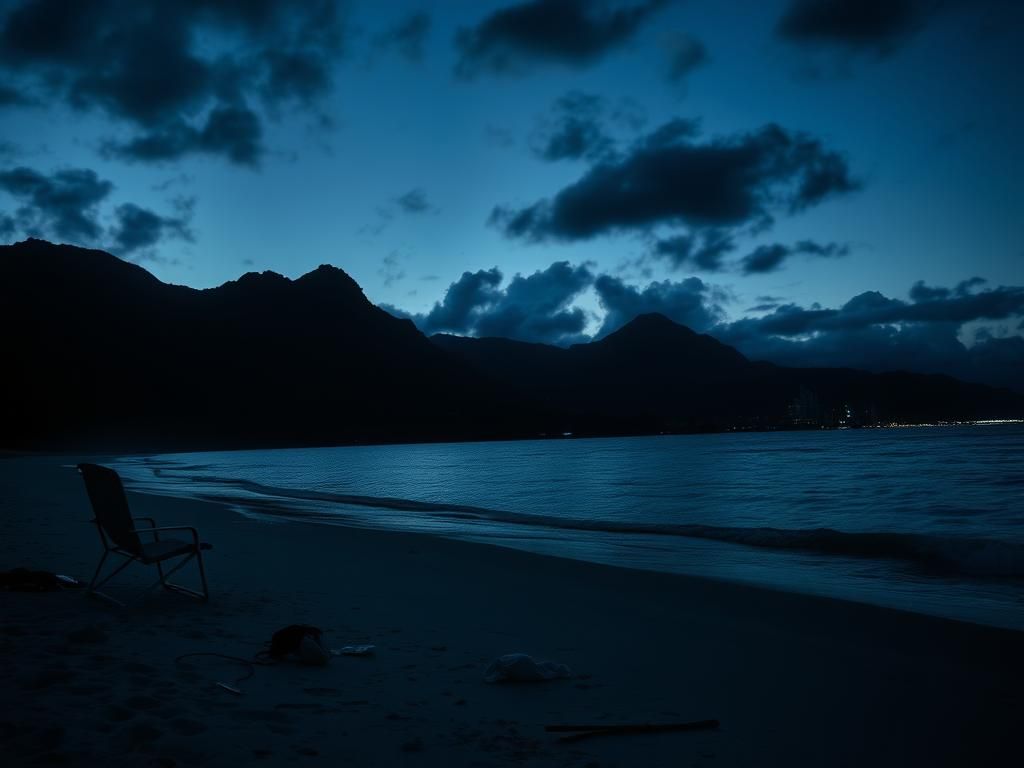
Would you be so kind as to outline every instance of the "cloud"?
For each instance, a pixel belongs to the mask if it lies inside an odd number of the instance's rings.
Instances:
[[[28,96],[19,89],[9,86],[0,84],[0,109],[11,107],[20,107],[35,106],[39,104],[35,99]]]
[[[412,319],[425,333],[448,332],[473,336],[495,336],[561,345],[605,337],[641,314],[657,312],[700,332],[706,332],[735,347],[752,359],[799,367],[850,367],[875,371],[898,370],[949,374],[963,379],[1024,390],[1024,338],[1008,329],[1024,330],[1024,286],[1009,286],[985,289],[977,277],[949,289],[934,289],[910,301],[888,297],[877,291],[862,292],[837,308],[802,307],[775,296],[757,296],[758,305],[747,311],[766,314],[729,321],[725,308],[732,299],[727,290],[695,277],[633,285],[614,275],[593,273],[591,266],[557,262],[528,276],[516,275],[503,287],[503,275],[497,268],[462,274],[429,313],[414,315],[386,306],[394,314]],[[589,289],[593,291],[603,312],[597,332],[587,336],[588,314],[573,302]],[[962,341],[966,324],[977,327],[970,346]]]
[[[145,134],[125,143],[109,141],[104,144],[104,153],[130,161],[159,162],[175,160],[190,154],[220,154],[239,165],[257,167],[263,153],[261,120],[253,111],[243,107],[219,107],[210,112],[203,127],[198,129],[183,121],[177,121],[167,124],[157,131]]]
[[[713,231],[707,231],[699,237],[692,235],[677,235],[655,242],[651,255],[668,263],[671,269],[676,270],[686,268],[709,272],[717,272],[723,268],[723,258],[735,248],[733,240],[726,235]]]
[[[914,283],[910,302],[887,297],[876,291],[863,292],[837,308],[803,307],[793,304],[779,305],[763,317],[742,319],[716,327],[712,333],[752,357],[787,365],[810,366],[845,366],[876,370],[907,370],[930,373],[945,373],[967,379],[1024,389],[1024,359],[1020,337],[986,338],[968,348],[960,339],[964,323],[1006,320],[1024,315],[1024,287],[1003,286],[988,290],[974,291],[981,284],[976,277],[952,289],[926,288],[922,282]],[[1013,360],[1019,365],[1014,373]]]
[[[593,275],[586,265],[573,266],[564,261],[554,263],[544,270],[539,270],[528,276],[515,275],[494,303],[481,313],[476,322],[475,335],[507,337],[520,340],[564,344],[581,340],[587,319],[583,309],[568,306],[593,280]]]
[[[741,268],[744,274],[766,273],[775,271],[781,268],[784,262],[792,256],[798,254],[827,258],[845,256],[850,252],[848,246],[832,242],[823,244],[807,240],[802,240],[791,246],[780,244],[762,245],[755,248],[752,252],[742,259]]]
[[[703,43],[689,35],[677,34],[667,41],[669,61],[667,76],[670,82],[681,83],[695,70],[708,63],[710,59],[707,49]]]
[[[793,0],[779,21],[776,30],[777,35],[788,42],[801,45],[832,46],[855,52],[872,51],[880,55],[889,55],[924,25],[930,16],[940,8],[942,3],[931,0]]]
[[[498,268],[463,273],[460,278],[449,286],[443,298],[428,313],[412,315],[390,306],[384,308],[398,316],[409,318],[426,334],[446,332],[462,335],[506,337],[523,341],[565,344],[586,339],[583,333],[587,323],[587,315],[581,308],[570,306],[573,300],[593,283],[593,274],[587,265],[574,266],[566,262],[555,262],[547,268],[525,276],[517,274],[502,288],[504,277]]]
[[[588,0],[529,0],[499,9],[474,27],[460,29],[456,37],[459,58],[456,67],[456,74],[467,79],[485,71],[502,74],[518,73],[539,62],[559,64],[578,67],[592,63],[629,40],[653,13],[666,4],[666,0],[648,0],[644,2],[622,3],[592,2]]]
[[[384,285],[389,287],[395,283],[405,278],[406,274],[405,270],[401,266],[397,252],[392,251],[383,258],[381,263],[382,265],[378,272],[383,279]]]
[[[941,287],[932,287],[926,286],[924,282],[920,280],[913,284],[909,292],[911,299],[916,302],[947,298],[951,293],[950,289]]]
[[[190,1],[173,3],[151,0],[125,3],[114,0],[81,0],[70,4],[57,0],[19,0],[0,22],[0,63],[22,91],[47,102],[61,101],[75,109],[101,112],[135,135],[108,143],[108,149],[137,160],[168,160],[197,151],[222,156],[237,164],[256,166],[262,151],[262,119],[256,110],[259,102],[269,110],[289,103],[307,109],[331,89],[331,71],[342,49],[344,26],[335,0]]]
[[[408,214],[421,214],[433,210],[433,207],[429,201],[424,190],[420,188],[415,188],[396,198],[395,201],[401,211]]]
[[[698,331],[704,331],[724,319],[723,301],[725,297],[718,289],[696,277],[690,277],[678,282],[667,281],[653,282],[644,288],[628,285],[618,278],[605,274],[596,278],[594,286],[600,303],[606,314],[596,337],[600,338],[618,329],[639,315],[656,312]]]
[[[540,122],[531,140],[532,149],[539,158],[549,162],[563,160],[597,159],[608,154],[614,145],[603,125],[606,109],[603,99],[599,96],[579,91],[570,91],[559,98],[552,107],[551,114]]]
[[[0,214],[0,240],[7,241],[11,241],[15,238],[18,228],[17,222],[12,216],[5,214]]]
[[[792,214],[858,188],[843,158],[806,134],[789,132],[776,125],[768,125],[756,132],[698,143],[691,140],[692,125],[673,120],[637,142],[623,158],[595,163],[579,180],[558,192],[555,196],[519,209],[497,206],[489,218],[506,236],[534,241],[550,240],[578,241],[613,232],[632,231],[645,232],[658,225],[684,226],[692,230],[722,230],[763,228],[770,225],[774,213],[781,210]]]
[[[94,171],[87,169],[64,169],[47,176],[35,170],[23,166],[0,172],[0,189],[22,203],[15,213],[17,228],[32,236],[52,233],[62,240],[90,244],[96,242],[102,233],[102,227],[98,220],[98,207],[113,190],[113,183],[99,178]]]
[[[489,270],[480,270],[476,272],[464,272],[460,278],[449,286],[443,298],[425,315],[404,315],[413,319],[421,330],[428,335],[438,332],[449,332],[459,334],[471,334],[481,310],[495,302],[499,294],[498,287],[503,279],[503,273],[496,267]],[[390,312],[394,308],[386,307]]]
[[[374,39],[374,46],[380,50],[395,49],[410,62],[421,62],[424,54],[424,45],[431,26],[431,17],[426,11],[418,11],[410,14],[401,21],[383,32]]]
[[[117,207],[115,211],[116,224],[111,233],[115,253],[122,256],[132,255],[139,251],[151,248],[164,238],[171,237],[180,238],[191,242],[195,238],[189,226],[188,216],[165,217],[131,203],[126,203]],[[186,205],[184,210],[191,212],[191,205]]]
[[[27,236],[52,237],[64,242],[88,246],[102,246],[122,255],[129,255],[153,246],[164,238],[175,237],[192,240],[189,224],[192,210],[192,200],[178,201],[178,216],[162,216],[131,203],[120,204],[114,211],[115,225],[108,231],[101,219],[101,208],[115,188],[110,181],[102,179],[91,169],[62,169],[48,175],[37,170],[22,166],[0,172],[0,189],[20,203],[13,216],[0,214],[0,235],[10,240],[19,232]]]

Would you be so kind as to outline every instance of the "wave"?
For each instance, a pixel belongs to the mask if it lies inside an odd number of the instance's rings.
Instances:
[[[788,529],[769,527],[742,527],[699,524],[664,524],[629,521],[587,520],[511,512],[475,506],[275,487],[251,481],[218,477],[178,475],[172,481],[230,487],[263,497],[262,502],[243,497],[226,498],[212,494],[200,494],[210,501],[229,501],[242,506],[250,505],[275,516],[302,519],[337,520],[338,516],[329,512],[317,513],[306,510],[290,510],[273,499],[290,499],[432,515],[439,520],[492,523],[587,532],[682,537],[709,540],[775,550],[784,550],[864,558],[882,558],[906,561],[947,575],[1024,578],[1024,545],[1001,540],[904,532],[849,532],[828,528]],[[165,479],[172,479],[155,467],[152,474]]]

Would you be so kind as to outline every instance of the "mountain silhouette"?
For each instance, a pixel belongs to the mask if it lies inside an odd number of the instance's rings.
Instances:
[[[340,269],[325,265],[294,281],[272,272],[252,273],[207,291],[164,284],[141,268],[103,252],[30,240],[0,249],[0,316],[9,336],[2,392],[5,446],[26,448],[213,446],[313,444],[359,441],[486,438],[534,433],[535,425],[512,397],[429,342],[410,321],[398,319],[370,303],[356,283]],[[494,408],[497,397],[507,404],[504,409]]]
[[[101,251],[31,240],[0,248],[0,315],[6,338],[0,398],[4,427],[0,447],[23,449],[148,449],[336,444],[366,442],[511,438],[558,434],[622,434],[840,424],[1003,417],[1024,415],[1024,396],[939,376],[876,374],[840,369],[796,369],[749,361],[733,348],[655,314],[643,315],[601,340],[565,348],[500,339],[473,339],[439,335],[428,339],[408,320],[396,318],[369,302],[356,282],[341,269],[325,265],[293,281],[273,272],[251,273],[206,291],[163,283],[142,268]]]
[[[641,315],[604,339],[564,348],[492,338],[470,338],[436,334],[431,340],[475,369],[537,398],[549,411],[562,415],[563,430],[581,434],[707,431],[734,429],[852,426],[1018,417],[1024,414],[1024,396],[1010,391],[962,382],[947,376],[897,372],[877,374],[842,368],[790,368],[749,360],[732,347],[676,323],[659,313]]]

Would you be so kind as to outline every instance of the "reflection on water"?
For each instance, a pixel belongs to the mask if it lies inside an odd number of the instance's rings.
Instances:
[[[833,596],[1024,629],[1024,426],[707,435],[613,439],[384,446],[197,453],[121,459],[117,467],[135,490],[227,500],[249,514],[278,519],[295,515],[328,523],[414,531],[506,545],[554,555],[639,568],[702,575]],[[837,536],[820,528],[864,536]]]

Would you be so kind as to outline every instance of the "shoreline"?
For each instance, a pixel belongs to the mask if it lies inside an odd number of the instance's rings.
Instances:
[[[703,578],[798,594],[821,596],[1024,632],[1024,617],[1018,599],[1024,544],[984,530],[939,530],[910,526],[892,528],[887,520],[872,525],[830,526],[827,521],[794,526],[763,519],[746,524],[694,514],[660,521],[654,517],[584,517],[589,512],[565,499],[566,510],[530,507],[513,512],[501,504],[504,495],[478,501],[464,486],[454,496],[444,491],[419,495],[416,487],[380,485],[381,473],[370,472],[373,484],[349,475],[341,486],[319,484],[306,474],[277,476],[279,483],[245,471],[231,472],[236,463],[248,464],[245,452],[229,452],[208,461],[200,451],[187,456],[167,454],[166,474],[147,462],[154,454],[118,457],[116,464],[136,491],[179,498],[192,497],[227,504],[255,519],[308,520],[325,525],[412,532],[527,551],[578,561]],[[304,449],[256,452],[257,460],[290,466],[295,451],[301,456]],[[328,454],[344,464],[345,451],[365,449],[340,448]],[[352,458],[377,455],[369,447]],[[534,442],[535,450],[562,449]],[[401,463],[385,466],[401,474]]]
[[[241,762],[268,751],[273,759],[346,756],[355,764],[502,765],[526,759],[541,765],[638,764],[711,764],[997,764],[1011,744],[1024,707],[1016,682],[1024,671],[1022,633],[844,601],[692,577],[606,566],[419,534],[327,526],[259,523],[219,505],[129,492],[131,511],[169,523],[194,523],[215,548],[206,555],[212,602],[205,606],[171,594],[156,594],[136,613],[121,613],[72,592],[44,595],[3,593],[5,645],[16,661],[3,674],[3,721],[18,728],[4,735],[18,762],[57,752],[83,762],[101,753],[111,734],[126,734],[132,759],[164,756],[189,764]],[[54,457],[32,457],[2,464],[2,568],[26,566],[89,577],[100,554],[79,477]],[[217,652],[250,656],[278,627],[306,622],[326,629],[329,647],[365,641],[379,646],[374,659],[334,659],[329,668],[260,668],[238,698],[214,689],[212,682],[243,671],[204,663],[182,671],[172,661],[179,653]],[[543,724],[576,720],[611,722],[713,719],[722,721],[721,732],[612,737],[565,745],[543,732]],[[481,678],[486,665],[500,654],[519,651],[570,665],[573,680],[518,686],[485,685]],[[61,744],[44,743],[45,722],[63,727]],[[29,694],[33,707],[18,704]]]
[[[718,429],[699,429],[680,431],[610,432],[515,435],[453,439],[436,438],[381,440],[370,439],[344,443],[318,443],[294,444],[259,443],[255,444],[231,443],[194,447],[169,445],[164,447],[142,446],[136,450],[101,447],[86,447],[74,454],[74,447],[52,449],[0,448],[0,459],[27,457],[57,457],[73,455],[81,457],[93,457],[152,456],[164,454],[240,451],[292,450],[378,446],[429,445],[575,440],[591,440],[738,434],[828,433],[862,429],[873,430],[893,430],[1001,426],[1024,423],[1024,418],[1005,418],[876,424],[851,426],[801,425],[776,425],[760,427],[729,426]]]

